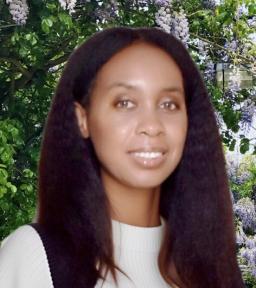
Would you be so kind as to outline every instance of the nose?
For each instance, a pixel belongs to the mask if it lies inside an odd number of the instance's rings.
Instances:
[[[140,116],[137,128],[137,134],[146,134],[153,137],[158,135],[164,132],[164,128],[162,123],[158,116],[153,112],[145,112],[143,111]]]

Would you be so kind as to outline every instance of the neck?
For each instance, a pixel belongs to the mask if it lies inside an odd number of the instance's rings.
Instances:
[[[160,187],[153,188],[147,189],[139,189],[131,187],[125,187],[121,185],[118,187],[117,185],[113,186],[109,186],[105,185],[107,196],[110,203],[111,209],[111,218],[117,221],[131,225],[135,226],[146,227],[153,227],[161,225],[159,208],[160,194]]]

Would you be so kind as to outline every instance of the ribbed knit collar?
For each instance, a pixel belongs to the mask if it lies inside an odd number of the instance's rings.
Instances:
[[[114,246],[125,250],[129,250],[145,252],[159,252],[163,238],[166,223],[163,217],[160,215],[161,222],[161,226],[149,227],[145,227],[135,226],[120,222],[116,220],[112,219],[113,238]]]

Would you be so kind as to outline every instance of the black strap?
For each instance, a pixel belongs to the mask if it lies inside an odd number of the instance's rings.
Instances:
[[[71,276],[70,269],[68,263],[71,263],[70,258],[61,245],[61,241],[57,241],[56,237],[55,237],[50,233],[44,227],[38,223],[29,223],[28,225],[32,226],[38,233],[41,239],[45,249],[48,262],[53,283],[54,288],[68,288],[73,287],[73,281]]]
[[[84,260],[86,261],[81,265],[75,262],[74,255],[72,250],[69,246],[68,243],[64,243],[64,238],[60,236],[52,230],[51,231],[42,225],[38,223],[29,223],[28,225],[32,226],[38,233],[41,239],[45,249],[50,271],[51,276],[54,288],[69,288],[73,287],[80,288],[94,288],[96,284],[97,280],[97,275],[95,272],[95,270],[91,271],[90,268],[91,267],[90,258]],[[87,262],[90,265],[86,265]]]

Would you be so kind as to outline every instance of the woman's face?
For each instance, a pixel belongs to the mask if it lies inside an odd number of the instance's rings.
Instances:
[[[80,105],[76,103],[76,111],[82,135],[86,137],[90,137],[95,149],[96,154],[101,164],[102,179],[106,185],[116,184],[128,187],[145,189],[158,187],[174,170],[181,159],[187,131],[187,115],[185,103],[185,97],[181,71],[169,55],[159,48],[143,43],[136,43],[115,54],[102,68],[98,73],[95,87],[92,92],[90,106],[87,111],[83,110]],[[151,151],[157,153],[146,153]]]

